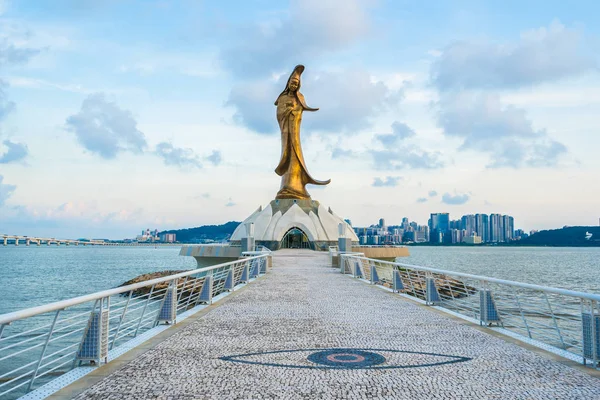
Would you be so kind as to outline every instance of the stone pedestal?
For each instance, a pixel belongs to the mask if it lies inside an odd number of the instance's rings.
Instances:
[[[280,250],[282,240],[286,234],[293,229],[298,229],[305,234],[313,250],[327,251],[329,246],[338,246],[339,230],[339,223],[345,227],[345,236],[351,243],[358,244],[358,238],[350,226],[340,217],[334,213],[331,209],[324,206],[315,200],[283,199],[272,200],[266,207],[260,207],[235,230],[230,240],[232,245],[241,244],[243,239],[248,237],[245,227],[249,224],[254,223],[254,237],[256,245],[262,245],[272,250]],[[350,251],[351,245],[347,247]]]

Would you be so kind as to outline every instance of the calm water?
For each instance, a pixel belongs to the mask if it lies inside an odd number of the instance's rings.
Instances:
[[[151,247],[24,247],[7,246],[0,249],[0,314],[115,287],[140,274],[169,269],[193,269],[197,265],[192,257],[178,257],[179,247],[163,247],[155,249]],[[411,256],[399,261],[413,264],[550,286],[600,293],[600,248],[516,248],[494,247],[466,248],[462,247],[410,247]]]
[[[180,270],[196,268],[196,261],[191,257],[178,257],[180,247],[120,247],[44,246],[20,247],[10,246],[0,248],[0,314],[116,287],[124,282],[141,274],[165,270]]]
[[[600,294],[600,248],[544,248],[472,247],[410,247],[410,257],[398,259],[398,261],[418,265],[510,280]]]

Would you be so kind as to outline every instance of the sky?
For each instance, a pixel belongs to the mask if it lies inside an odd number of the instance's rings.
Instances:
[[[304,64],[301,89],[308,105],[321,110],[303,115],[302,144],[308,170],[315,179],[333,181],[327,187],[307,187],[314,198],[357,226],[367,226],[384,217],[388,225],[401,222],[402,216],[426,225],[430,212],[449,212],[452,220],[471,213],[497,213],[513,215],[517,229],[553,229],[567,225],[597,225],[600,217],[600,24],[599,1],[414,1],[370,0],[234,1],[0,0],[0,233],[71,238],[87,237],[126,238],[147,228],[163,230],[242,220],[274,198],[281,180],[274,172],[282,150],[273,104],[295,65]]]

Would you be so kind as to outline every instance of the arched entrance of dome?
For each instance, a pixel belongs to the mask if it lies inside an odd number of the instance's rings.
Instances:
[[[280,243],[280,249],[312,249],[312,246],[309,240],[307,235],[301,229],[297,227],[293,227],[286,232],[282,239]]]

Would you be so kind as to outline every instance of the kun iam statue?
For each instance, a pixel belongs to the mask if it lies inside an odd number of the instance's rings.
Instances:
[[[321,185],[327,185],[332,180],[321,181],[314,179],[308,172],[303,156],[300,140],[300,128],[303,111],[317,111],[319,108],[311,108],[307,106],[303,96],[300,92],[300,78],[304,69],[304,65],[297,65],[288,80],[285,88],[274,103],[277,108],[276,114],[281,133],[282,145],[281,159],[275,171],[278,175],[282,177],[280,189],[275,199],[311,199],[305,187],[306,184]]]

